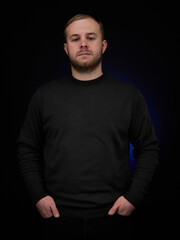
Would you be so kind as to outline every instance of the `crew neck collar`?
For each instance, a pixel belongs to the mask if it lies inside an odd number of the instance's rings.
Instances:
[[[105,77],[105,73],[103,73],[100,77],[90,80],[83,81],[85,80],[79,80],[75,78],[71,75],[71,79],[74,84],[84,86],[88,86],[95,85],[102,81]]]

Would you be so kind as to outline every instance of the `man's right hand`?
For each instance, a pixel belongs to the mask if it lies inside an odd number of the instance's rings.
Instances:
[[[53,216],[56,218],[60,217],[59,211],[58,210],[56,206],[56,204],[54,200],[51,196],[47,196],[39,200],[36,204],[36,206],[40,214],[43,218],[49,218]]]

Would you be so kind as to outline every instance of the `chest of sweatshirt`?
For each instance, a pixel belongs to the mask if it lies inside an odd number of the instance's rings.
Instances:
[[[53,148],[56,152],[60,149],[69,152],[77,152],[77,149],[80,149],[93,154],[101,155],[102,152],[106,152],[111,155],[118,151],[128,153],[128,149],[129,133],[132,116],[133,98],[131,92],[129,91],[129,87],[123,85],[115,82],[115,84],[108,79],[98,84],[88,86],[86,85],[77,85],[67,81],[65,84],[59,84],[53,85],[44,91],[41,92],[41,115],[43,130],[45,137],[45,145],[48,149]]]

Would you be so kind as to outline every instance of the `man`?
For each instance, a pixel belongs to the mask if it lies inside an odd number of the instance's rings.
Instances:
[[[71,64],[72,75],[46,84],[38,88],[30,103],[26,119],[21,131],[18,141],[18,156],[21,169],[28,190],[38,210],[43,218],[72,219],[75,227],[75,219],[81,219],[83,223],[83,236],[94,233],[91,240],[104,233],[110,235],[112,240],[117,233],[114,226],[119,226],[120,218],[122,224],[122,216],[129,216],[142,202],[152,179],[158,163],[158,153],[157,140],[152,126],[144,99],[140,93],[134,86],[110,76],[102,71],[102,56],[107,47],[107,42],[104,38],[103,24],[89,15],[79,14],[70,19],[66,25],[64,32],[66,41],[64,45],[64,49],[70,60]],[[130,141],[133,145],[136,162],[133,177],[130,176],[129,147]],[[87,218],[92,227],[93,221],[101,221],[102,225],[96,224],[96,231],[87,224]],[[71,231],[64,234],[66,240]],[[67,226],[71,229],[69,219]]]

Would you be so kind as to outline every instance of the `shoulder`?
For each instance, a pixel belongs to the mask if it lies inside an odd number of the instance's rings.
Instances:
[[[67,83],[68,79],[68,77],[64,77],[60,78],[54,79],[43,84],[38,87],[37,90],[40,92],[46,92],[53,91],[57,89],[62,88],[64,84],[65,85]]]
[[[67,84],[68,80],[68,77],[62,77],[64,78],[60,78],[54,79],[50,81],[44,83],[38,86],[35,91],[30,101],[31,102],[33,103],[42,105],[44,103],[52,100],[53,99],[58,98],[66,92],[64,89],[66,88],[63,86],[69,85]]]
[[[133,84],[126,81],[122,80],[119,78],[106,73],[105,72],[106,76],[107,82],[111,90],[111,87],[115,92],[120,93],[124,95],[130,96],[134,98],[135,97],[142,96],[142,95],[139,89],[134,85]]]
[[[39,96],[41,98],[48,98],[48,96],[56,95],[59,94],[64,91],[64,90],[68,84],[69,77],[67,77],[69,76],[65,77],[54,79],[50,81],[44,83],[37,87],[36,92],[35,90],[35,95]]]

